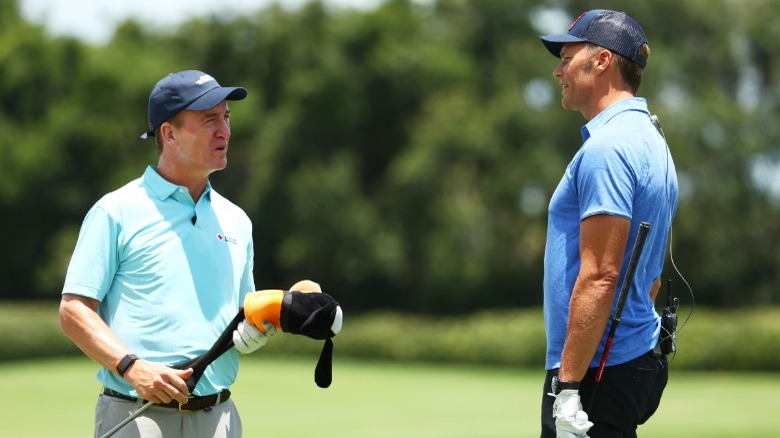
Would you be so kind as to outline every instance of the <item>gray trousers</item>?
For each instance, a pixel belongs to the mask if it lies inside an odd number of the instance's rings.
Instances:
[[[242,434],[241,420],[232,399],[206,410],[182,413],[175,409],[153,406],[118,431],[111,438],[240,438]],[[101,394],[98,399],[95,412],[95,437],[100,437],[125,419],[143,405],[140,401],[132,402]]]

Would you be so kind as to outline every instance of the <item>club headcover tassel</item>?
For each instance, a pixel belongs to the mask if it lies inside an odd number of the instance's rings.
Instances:
[[[343,314],[338,302],[328,294],[319,292],[310,292],[271,290],[264,290],[251,293],[246,296],[244,307],[245,318],[262,331],[262,321],[269,321],[282,331],[288,333],[302,335],[314,339],[326,341],[315,369],[315,383],[322,388],[327,388],[332,382],[332,363],[333,345],[332,338],[341,330]]]

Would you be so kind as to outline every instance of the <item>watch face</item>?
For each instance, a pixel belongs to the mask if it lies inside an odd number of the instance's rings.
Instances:
[[[558,387],[559,379],[557,375],[556,375],[552,377],[551,383],[551,387],[553,394],[558,394]]]

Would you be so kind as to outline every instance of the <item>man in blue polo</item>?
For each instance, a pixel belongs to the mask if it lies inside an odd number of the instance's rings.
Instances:
[[[649,113],[645,99],[636,96],[650,51],[642,27],[624,13],[597,9],[581,15],[565,34],[540,37],[546,48],[562,61],[553,71],[562,88],[562,107],[581,112],[588,122],[582,129],[583,144],[570,162],[550,201],[544,269],[544,314],[547,339],[546,374],[542,407],[542,437],[635,437],[637,425],[644,423],[657,409],[668,378],[666,357],[655,350],[659,338],[660,319],[653,306],[658,291],[669,230],[677,202],[676,170],[666,144]],[[617,299],[617,286],[622,283],[640,222],[649,222],[651,226],[596,396],[593,398],[595,373],[605,346],[610,319]]]
[[[234,317],[248,292],[254,291],[252,225],[245,212],[212,189],[208,175],[226,167],[230,130],[228,101],[244,99],[248,92],[242,87],[221,87],[212,76],[192,69],[168,75],[157,83],[149,98],[148,115],[149,127],[141,138],[154,137],[160,154],[157,166],[148,166],[143,176],[102,197],[87,213],[67,272],[60,309],[61,329],[90,357],[102,366],[97,377],[104,388],[96,406],[95,435],[102,436],[147,400],[157,404],[116,433],[116,437],[241,437],[241,422],[228,390],[237,376],[238,356],[232,349],[209,366],[190,395],[184,380],[194,371],[168,367],[207,352]],[[246,354],[266,344],[267,336],[245,321],[234,334],[235,348]],[[272,324],[265,327],[273,335]]]

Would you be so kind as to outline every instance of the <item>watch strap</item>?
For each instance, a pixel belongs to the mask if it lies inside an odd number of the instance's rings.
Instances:
[[[115,368],[118,374],[122,377],[124,377],[124,375],[133,363],[140,359],[134,354],[131,353],[124,356],[117,364]]]
[[[579,382],[574,382],[560,381],[559,379],[557,386],[557,392],[560,393],[560,391],[567,390],[579,390],[580,384]]]
[[[552,380],[552,388],[554,395],[558,395],[561,391],[566,390],[579,390],[580,386],[580,382],[574,382],[564,381],[560,380],[557,376],[554,376]]]

